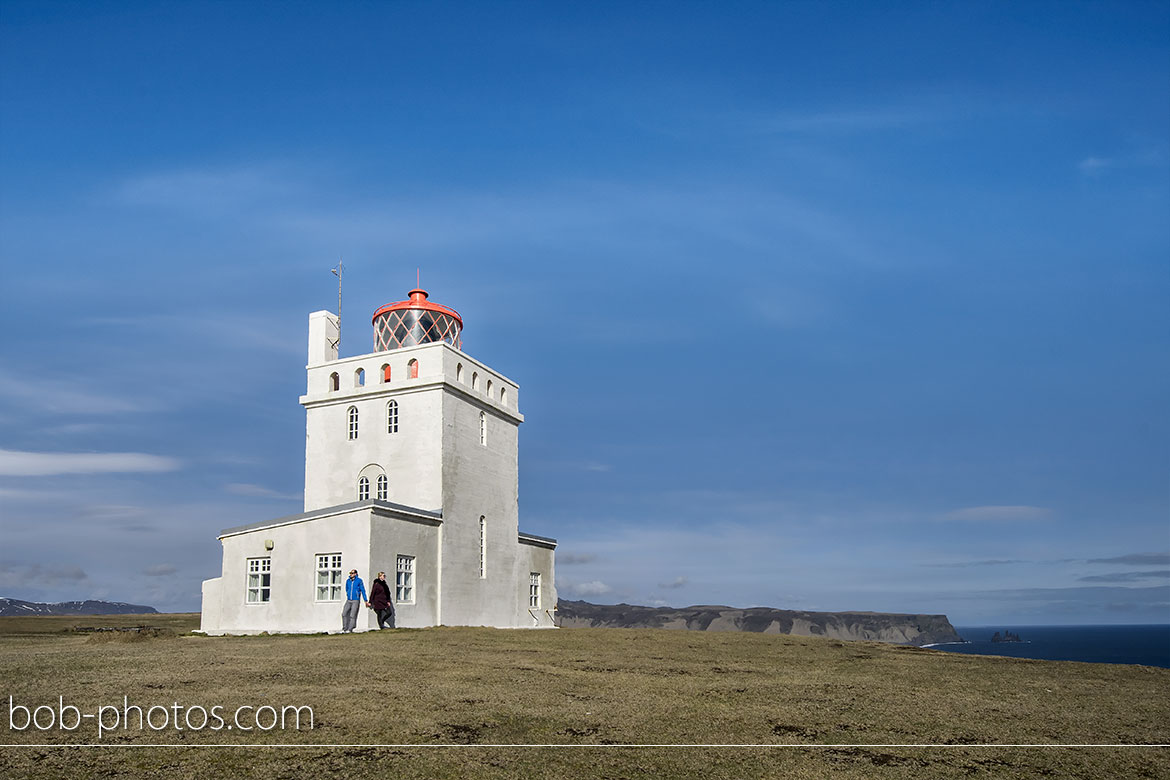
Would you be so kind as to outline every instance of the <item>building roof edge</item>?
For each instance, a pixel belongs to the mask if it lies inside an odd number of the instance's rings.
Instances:
[[[557,540],[552,538],[540,536],[520,531],[518,533],[518,541],[522,543],[535,544],[541,546],[545,546],[551,549],[557,547]]]
[[[312,511],[234,527],[222,530],[217,538],[222,539],[226,537],[257,530],[293,524],[363,509],[372,509],[408,520],[438,524],[442,522],[442,510],[426,510],[375,499],[369,499],[318,509]]]

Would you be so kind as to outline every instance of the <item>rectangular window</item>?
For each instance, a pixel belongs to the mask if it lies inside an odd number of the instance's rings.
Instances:
[[[479,578],[486,578],[486,520],[485,516],[481,516],[479,520]]]
[[[541,592],[541,573],[530,573],[529,606],[533,609],[539,609],[541,605],[540,590]]]
[[[340,601],[342,592],[342,556],[338,554],[317,554],[316,559],[316,601]]]
[[[415,575],[414,566],[415,558],[411,556],[399,555],[397,559],[396,574],[396,603],[414,604]]]
[[[262,558],[247,559],[247,589],[246,602],[250,604],[266,603],[270,601],[271,581],[271,560],[269,556]]]

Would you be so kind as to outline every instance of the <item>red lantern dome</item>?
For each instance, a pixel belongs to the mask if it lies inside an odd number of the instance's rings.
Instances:
[[[459,314],[453,309],[428,301],[428,294],[425,290],[417,288],[408,293],[408,300],[385,305],[376,311],[372,319],[374,330],[374,351],[379,352],[427,343],[442,341],[461,349],[461,334],[463,323]]]

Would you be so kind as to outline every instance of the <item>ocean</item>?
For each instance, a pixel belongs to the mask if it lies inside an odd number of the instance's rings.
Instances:
[[[1006,656],[1010,657],[1102,663],[1137,664],[1170,668],[1170,625],[1156,625],[1019,626],[1009,625],[970,627],[956,626],[956,632],[968,642],[931,645],[935,649],[949,652]],[[992,643],[991,638],[997,631],[1002,634],[1008,630],[1022,638],[1020,643]]]

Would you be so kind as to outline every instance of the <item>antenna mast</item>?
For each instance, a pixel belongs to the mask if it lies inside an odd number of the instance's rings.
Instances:
[[[332,273],[337,276],[338,280],[338,337],[335,345],[340,356],[341,332],[342,296],[342,281],[343,263],[339,256],[339,262],[336,268],[331,269]]]

